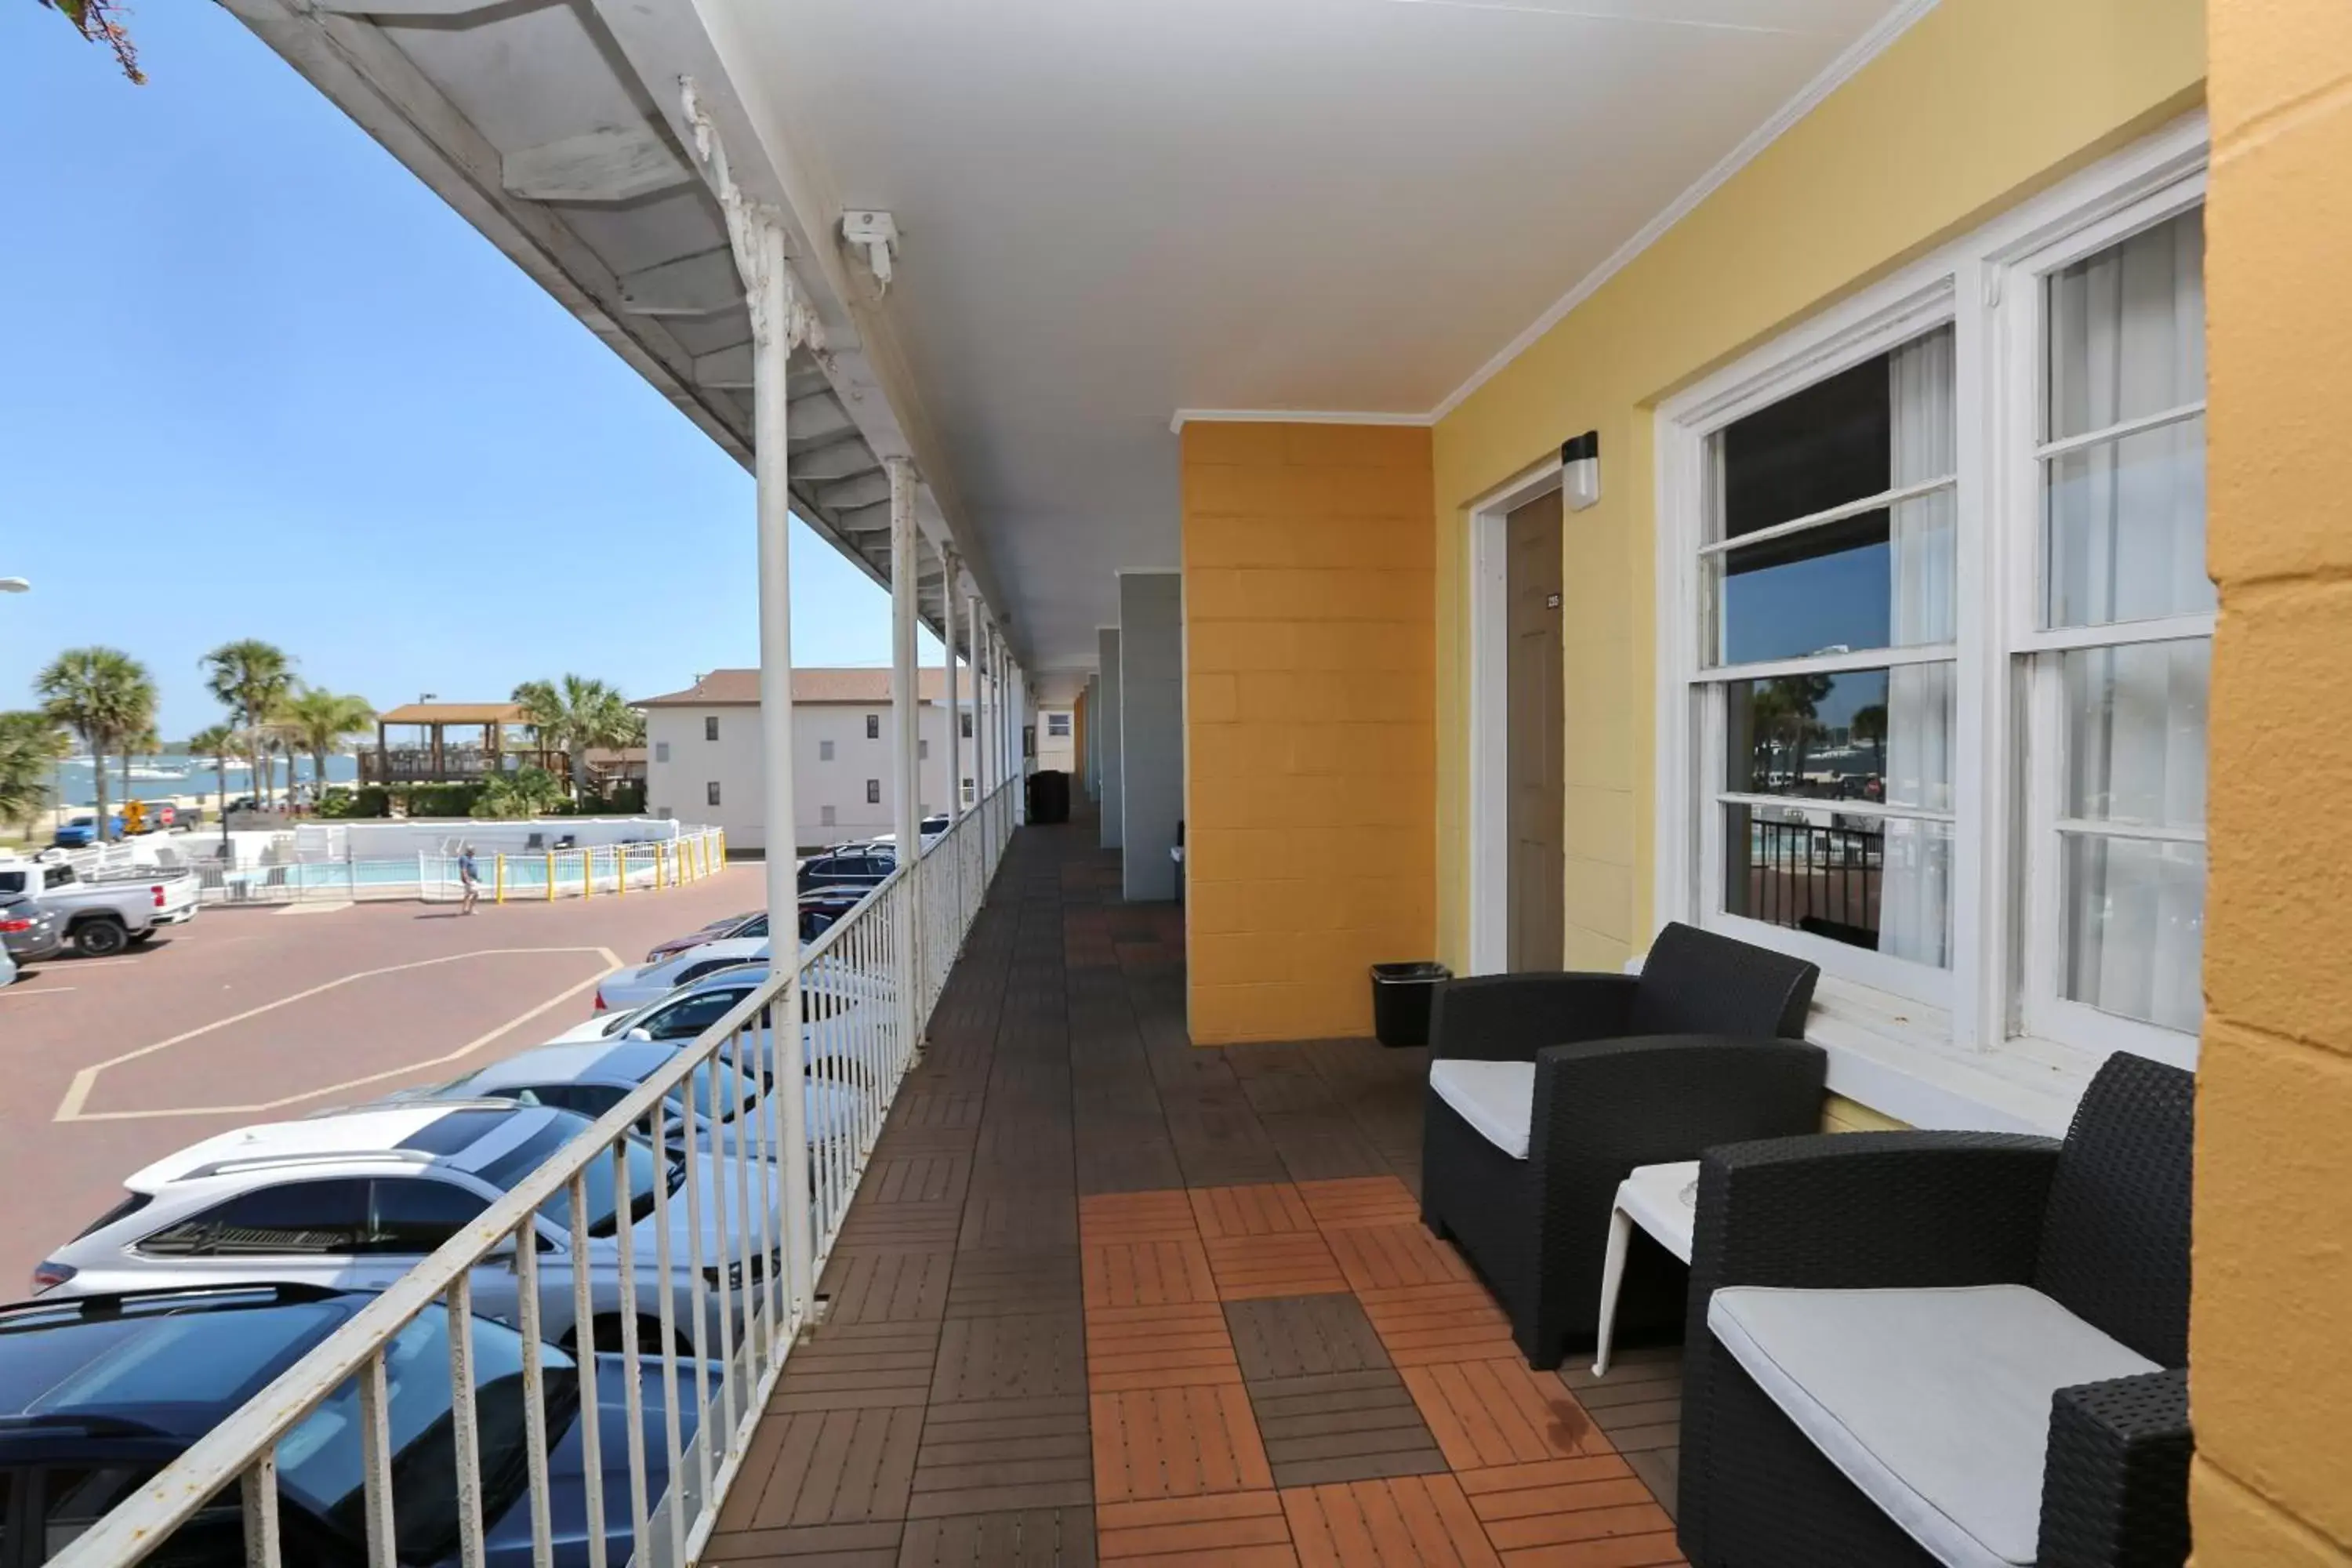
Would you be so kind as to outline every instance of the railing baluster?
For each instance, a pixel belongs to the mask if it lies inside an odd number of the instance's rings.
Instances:
[[[709,1375],[712,1324],[707,1279],[704,1271],[702,1173],[698,1156],[698,1127],[700,1121],[693,1090],[694,1079],[689,1073],[682,1124],[687,1176],[689,1313],[693,1325],[694,1362],[693,1375],[698,1426],[695,1447],[699,1477],[699,1496],[708,1500],[713,1471],[709,1428],[711,1406]]]
[[[460,1560],[463,1568],[486,1568],[478,1407],[474,1390],[470,1275],[462,1272],[450,1282],[445,1297],[448,1318],[452,1428],[456,1472]]]
[[[370,1355],[361,1373],[358,1385],[362,1459],[363,1514],[369,1568],[395,1568],[395,1542],[387,1379],[382,1349]]]
[[[590,1568],[605,1568],[604,1480],[596,1352],[595,1325],[590,1280],[590,1237],[586,1211],[587,1189],[584,1166],[569,1183],[571,1275],[578,1398],[582,1432],[582,1456],[584,1472],[583,1491]],[[625,1181],[615,1188],[615,1227],[618,1232],[628,1228],[632,1211],[631,1186]],[[529,1232],[536,1247],[536,1221]]]
[[[638,1553],[646,1551],[649,1489],[644,1436],[641,1356],[634,1245],[634,1184],[630,1179],[626,1140],[611,1146],[616,1191],[624,1205],[625,1219],[617,1226],[618,1279],[621,1306],[620,1340],[626,1410],[632,1540]],[[661,1184],[661,1154],[656,1150],[654,1184]],[[592,1520],[591,1526],[602,1533],[602,1521]]]
[[[249,1568],[278,1568],[281,1550],[275,1447],[257,1455],[240,1480],[246,1561]]]
[[[677,1495],[682,1483],[684,1457],[677,1357],[678,1338],[675,1320],[676,1279],[669,1218],[667,1165],[668,1159],[667,1100],[657,1100],[653,1108],[653,1147],[658,1169],[654,1182],[657,1272],[659,1279],[659,1318],[667,1451],[667,1477],[671,1495],[669,1516],[672,1564],[684,1568],[687,1525]],[[693,1173],[688,1165],[688,1180],[690,1184]]]
[[[528,1221],[513,1233],[518,1300],[518,1331],[522,1340],[525,1445],[533,1568],[552,1568],[552,1519],[549,1485],[540,1284],[535,1230]],[[583,1424],[593,1427],[593,1406],[583,1406]]]

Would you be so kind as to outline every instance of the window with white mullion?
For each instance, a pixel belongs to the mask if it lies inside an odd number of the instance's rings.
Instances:
[[[2028,454],[2038,495],[2035,624],[2012,640],[2026,676],[2027,836],[2021,848],[2028,902],[2021,1021],[2030,1031],[2192,1062],[2202,1006],[2199,990],[2205,873],[2205,748],[2215,594],[2204,572],[2204,387],[2201,210],[2190,205],[2040,272],[2032,300],[2041,381]]]

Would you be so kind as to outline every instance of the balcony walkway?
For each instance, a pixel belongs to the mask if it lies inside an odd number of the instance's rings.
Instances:
[[[929,1054],[903,1088],[822,1284],[830,1315],[790,1360],[703,1560],[786,1564],[1337,1564],[1551,1563],[1623,1568],[1680,1562],[1654,1485],[1671,1501],[1679,1371],[1674,1355],[1626,1355],[1606,1386],[1527,1370],[1483,1286],[1418,1224],[1415,1196],[1424,1054],[1349,1040],[1196,1049],[1184,1033],[1182,922],[1176,906],[1121,903],[1116,865],[1082,825],[1020,829],[935,1018]]]

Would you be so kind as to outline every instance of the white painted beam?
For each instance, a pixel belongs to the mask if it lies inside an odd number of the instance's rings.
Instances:
[[[310,0],[310,10],[328,15],[363,16],[384,20],[415,19],[457,19],[509,4],[510,0]]]
[[[621,276],[617,280],[623,310],[642,316],[703,316],[745,306],[745,291],[730,252],[722,248],[682,258]]]
[[[688,184],[691,174],[663,137],[649,125],[603,128],[502,155],[501,180],[509,194],[534,201],[620,202]]]

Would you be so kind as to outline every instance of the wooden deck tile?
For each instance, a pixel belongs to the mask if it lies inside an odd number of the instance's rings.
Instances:
[[[783,1412],[923,1406],[928,1401],[939,1337],[938,1326],[930,1323],[894,1323],[845,1324],[830,1322],[792,1351],[768,1407]]]
[[[1417,1222],[1404,1225],[1343,1226],[1326,1230],[1326,1237],[1350,1287],[1360,1291],[1391,1289],[1403,1287],[1468,1281],[1475,1278],[1465,1261],[1448,1245],[1437,1239]]]
[[[1217,1300],[1216,1285],[1204,1247],[1197,1239],[1138,1242],[1083,1248],[1084,1290],[1086,1307],[1160,1305]]]
[[[901,1523],[891,1521],[714,1532],[699,1561],[707,1563],[742,1563],[759,1564],[806,1563],[824,1568],[894,1568],[900,1561]]]
[[[1386,1290],[1358,1290],[1358,1298],[1391,1357],[1402,1367],[1430,1363],[1501,1359],[1517,1354],[1507,1320],[1483,1286],[1473,1281],[1405,1287]]]
[[[1026,1396],[1082,1394],[1086,1392],[1084,1323],[1079,1312],[1066,1312],[953,1319],[943,1322],[929,1399],[934,1405]]]
[[[1090,1392],[1238,1384],[1243,1378],[1224,1315],[1213,1301],[1167,1305],[1098,1308],[1086,1313],[1087,1380]]]
[[[1347,1289],[1348,1282],[1319,1234],[1310,1231],[1304,1234],[1244,1236],[1213,1240],[1204,1244],[1219,1297],[1226,1300],[1309,1295]]]
[[[1419,1222],[1419,1201],[1402,1183],[1391,1175],[1299,1183],[1297,1189],[1318,1226],[1326,1230],[1367,1226],[1390,1226]]]
[[[932,1151],[898,1153],[874,1159],[861,1180],[857,1197],[876,1207],[961,1200],[971,1174],[971,1161],[970,1155]]]
[[[1572,1568],[1645,1568],[1683,1563],[1669,1521],[1621,1458],[1606,1455],[1462,1472],[1458,1479],[1475,1510],[1507,1563],[1535,1568],[1540,1564],[1566,1564]]]
[[[1352,1294],[1336,1293],[1228,1302],[1223,1312],[1244,1377],[1253,1380],[1384,1369],[1392,1363],[1364,1311]]]
[[[1295,1568],[1297,1561],[1289,1542],[1288,1526],[1280,1498],[1272,1491],[1253,1491],[1165,1500],[1106,1503],[1096,1510],[1100,1562],[1145,1564],[1159,1568]]]
[[[1499,1561],[1454,1478],[1439,1474],[1284,1490],[1281,1495],[1301,1568],[1499,1568]]]
[[[1460,1470],[1612,1452],[1605,1439],[1555,1377],[1532,1371],[1514,1358],[1465,1363],[1443,1363],[1404,1367],[1402,1375],[1452,1467]]]
[[[828,1321],[836,1323],[909,1322],[935,1321],[944,1315],[953,1255],[944,1250],[866,1250],[838,1255],[828,1265],[819,1289],[832,1298]]]
[[[919,1410],[892,1409],[768,1414],[762,1434],[775,1434],[756,1475],[748,1459],[721,1510],[719,1529],[753,1530],[892,1521],[904,1518],[923,1415]]]
[[[963,1202],[953,1200],[879,1207],[853,1204],[834,1252],[835,1264],[842,1263],[851,1255],[866,1251],[943,1250],[954,1247],[963,1222]]]
[[[1075,1395],[1003,1399],[931,1407],[926,1421],[911,1481],[908,1517],[921,1519],[1022,1509],[1066,1509],[1084,1506],[1092,1500],[1092,1456],[1086,1401]]]
[[[1192,1212],[1202,1237],[1206,1240],[1296,1235],[1314,1232],[1316,1224],[1297,1188],[1287,1182],[1192,1189],[1188,1193]]]
[[[1245,1393],[1237,1385],[1108,1392],[1091,1395],[1089,1416],[1093,1446],[1095,1493],[1098,1501],[1113,1502],[1272,1488],[1272,1477]]]
[[[1080,1260],[1075,1248],[1033,1253],[978,1251],[958,1255],[950,1280],[945,1315],[950,1318],[1011,1315],[1076,1309],[1083,1303]]]
[[[913,1521],[906,1527],[904,1544],[895,1561],[898,1568],[1090,1568],[1097,1560],[1093,1510],[1086,1506],[997,1511]]]
[[[955,1244],[960,1253],[984,1250],[1037,1252],[1074,1247],[1078,1239],[1073,1193],[1053,1197],[1033,1191],[975,1184],[967,1201]]]
[[[1245,1384],[1277,1486],[1284,1489],[1445,1471],[1447,1463],[1394,1369],[1381,1369],[1255,1381]]]
[[[1192,1200],[1184,1188],[1168,1190],[1119,1193],[1084,1197],[1079,1202],[1081,1243],[1087,1247],[1198,1240],[1200,1234]]]

